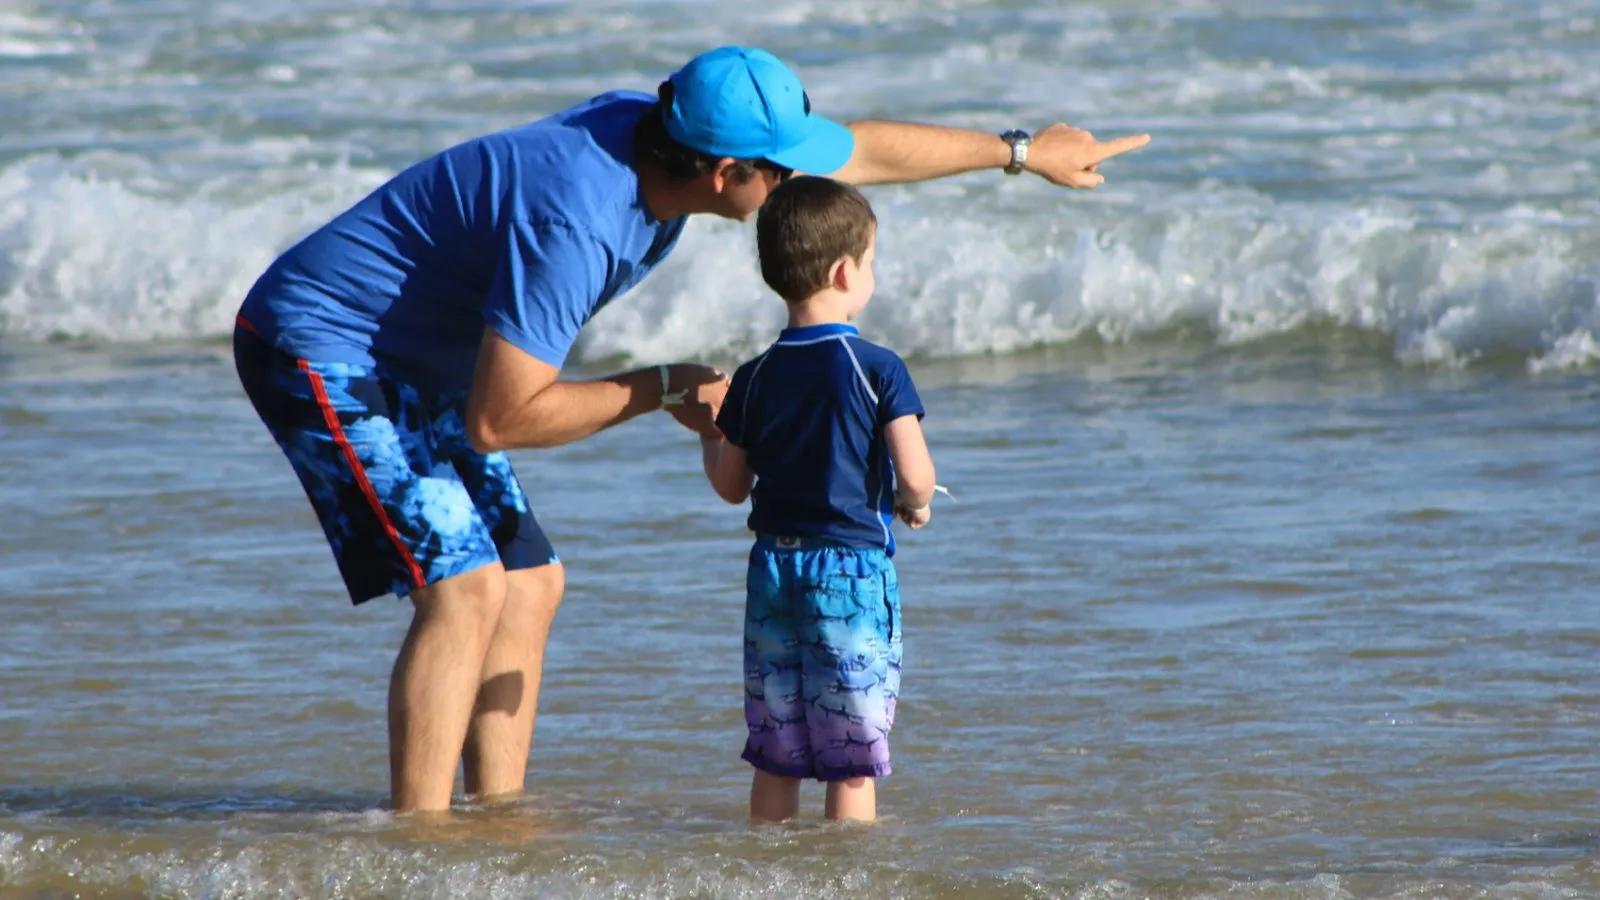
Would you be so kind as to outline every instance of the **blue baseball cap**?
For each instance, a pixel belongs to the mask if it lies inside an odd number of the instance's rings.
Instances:
[[[810,102],[797,75],[773,55],[761,49],[728,46],[701,53],[669,78],[673,90],[670,105],[662,111],[667,133],[681,144],[707,154],[738,159],[761,159],[805,173],[827,175],[844,166],[854,150],[854,135],[842,125],[812,113]]]

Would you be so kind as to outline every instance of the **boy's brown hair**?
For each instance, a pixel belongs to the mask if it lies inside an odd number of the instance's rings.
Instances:
[[[827,178],[812,176],[795,176],[776,186],[762,206],[757,219],[757,244],[762,276],[767,284],[790,304],[802,301],[828,286],[830,268],[846,256],[859,262],[873,240],[877,220],[866,198],[853,186]]]

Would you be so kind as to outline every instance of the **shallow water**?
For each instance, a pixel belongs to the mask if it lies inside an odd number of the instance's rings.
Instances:
[[[1581,493],[1598,479],[1595,373],[1536,378],[1509,371],[1415,372],[1395,365],[1346,335],[1271,349],[1073,346],[1023,357],[922,365],[930,442],[958,502],[939,505],[932,528],[902,540],[907,636],[905,693],[879,828],[797,827],[751,831],[740,821],[747,771],[738,760],[742,517],[699,484],[692,438],[651,417],[577,446],[515,457],[572,576],[552,644],[528,799],[431,827],[386,815],[382,692],[406,616],[392,600],[351,610],[291,475],[239,396],[221,345],[35,348],[10,359],[0,396],[5,418],[0,505],[11,523],[0,567],[9,620],[1,661],[0,883],[21,895],[340,896],[752,896],[756,895],[1298,897],[1583,896],[1600,889],[1593,816],[1600,622],[1592,610],[1600,531]]]

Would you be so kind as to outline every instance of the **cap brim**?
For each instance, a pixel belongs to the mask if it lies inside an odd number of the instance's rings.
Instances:
[[[818,175],[828,175],[842,168],[849,160],[853,152],[855,143],[852,132],[844,126],[820,116],[814,116],[810,135],[801,144],[779,153],[770,154],[766,157],[769,161],[802,173]]]

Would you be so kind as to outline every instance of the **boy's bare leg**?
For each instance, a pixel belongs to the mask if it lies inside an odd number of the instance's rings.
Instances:
[[[448,811],[484,659],[506,598],[505,570],[497,563],[440,581],[411,593],[414,617],[392,671],[388,702],[392,809],[399,811]]]
[[[751,821],[755,824],[777,823],[792,819],[798,814],[800,779],[776,775],[757,769],[754,774],[751,787],[749,808]]]
[[[825,817],[830,820],[848,820],[873,821],[876,817],[875,779],[868,777],[859,777],[840,781],[827,782],[825,805]]]
[[[523,791],[541,684],[543,658],[550,628],[564,589],[564,569],[558,562],[549,565],[511,571],[506,574],[507,596],[482,666],[478,692],[462,756],[466,793],[480,797],[506,797]]]

